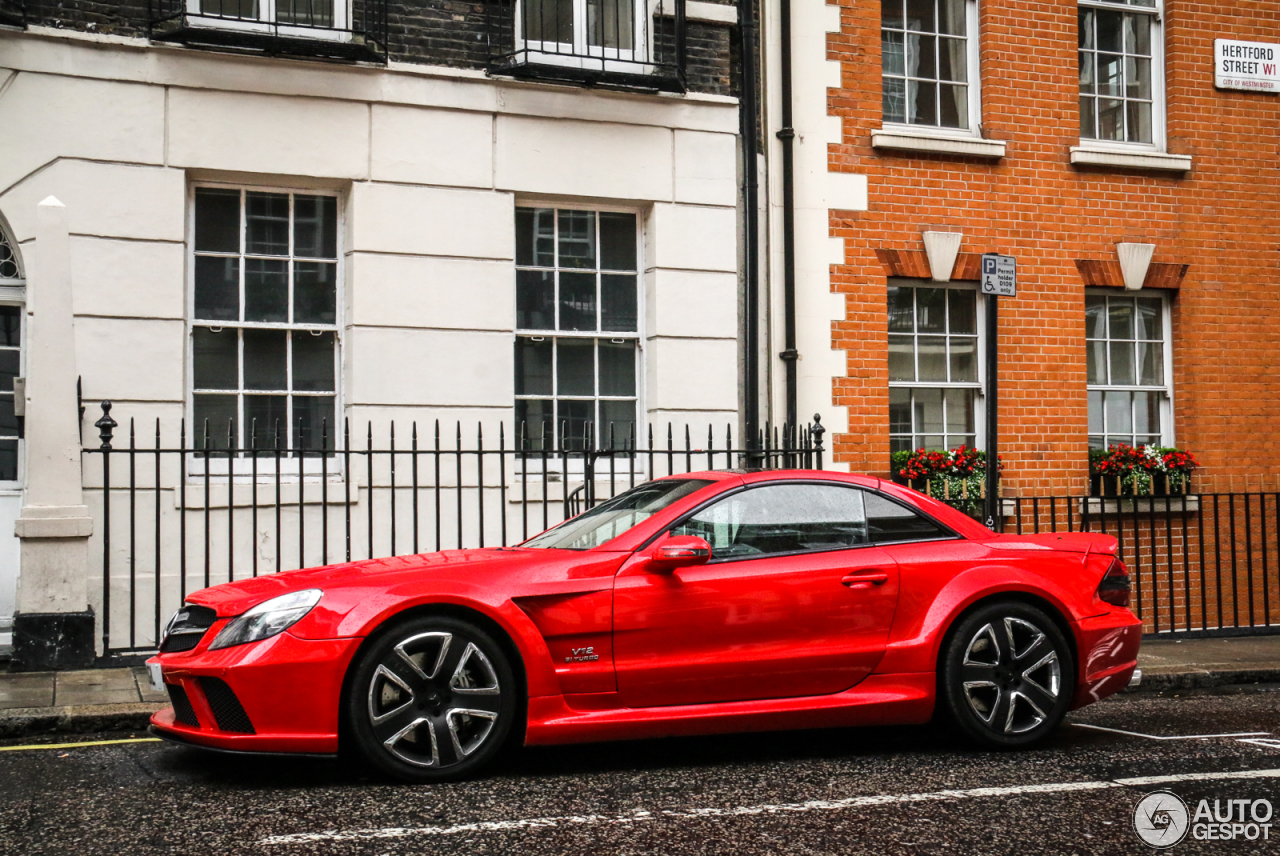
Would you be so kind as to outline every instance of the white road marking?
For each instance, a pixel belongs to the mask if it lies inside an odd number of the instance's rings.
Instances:
[[[1232,738],[1265,737],[1270,736],[1270,732],[1250,732],[1192,735],[1164,736],[1151,735],[1124,730],[1079,723],[1071,723],[1076,727],[1089,729],[1160,741],[1192,740],[1222,738]]]
[[[842,810],[934,801],[1063,793],[1199,781],[1280,778],[1280,769],[1254,770],[1179,774],[1106,780],[952,790],[910,794],[870,795],[837,800],[818,800],[796,803],[766,804],[725,808],[710,807],[679,810],[639,810],[615,815],[575,815],[478,822],[451,826],[393,827],[341,831],[337,830],[272,836],[259,840],[258,845],[280,845],[467,834],[593,825],[630,824],[672,819],[709,819],[787,813]]]

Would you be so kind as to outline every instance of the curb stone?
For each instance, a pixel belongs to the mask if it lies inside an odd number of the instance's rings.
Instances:
[[[141,731],[146,729],[151,715],[166,705],[161,704],[129,703],[125,704],[86,705],[45,708],[23,708],[0,711],[0,738],[12,738],[61,733],[90,733],[108,731]]]
[[[1280,682],[1280,666],[1257,668],[1208,670],[1199,669],[1159,672],[1157,667],[1144,668],[1141,684],[1137,687],[1126,689],[1126,693],[1147,693],[1174,690],[1210,688],[1230,685]]]

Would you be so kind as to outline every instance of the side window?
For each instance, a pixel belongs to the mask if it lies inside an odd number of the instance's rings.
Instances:
[[[868,543],[867,524],[862,491],[855,488],[834,485],[780,484],[753,488],[730,496],[700,511],[672,531],[672,535],[694,535],[704,538],[713,547],[713,558],[719,559],[847,548]]]
[[[867,493],[865,503],[868,533],[870,542],[877,543],[916,540],[928,540],[946,537],[950,534],[936,524],[906,507],[876,494]]]

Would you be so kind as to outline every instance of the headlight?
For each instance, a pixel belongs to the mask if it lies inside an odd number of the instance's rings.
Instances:
[[[210,646],[211,650],[257,641],[279,634],[304,617],[321,600],[322,590],[312,589],[286,594],[261,603],[231,621],[223,628]]]

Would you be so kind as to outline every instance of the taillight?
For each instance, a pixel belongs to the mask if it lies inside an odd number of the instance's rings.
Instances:
[[[1128,607],[1130,602],[1130,591],[1131,585],[1129,573],[1123,563],[1116,559],[1111,564],[1098,587],[1097,595],[1103,602],[1122,607]]]

